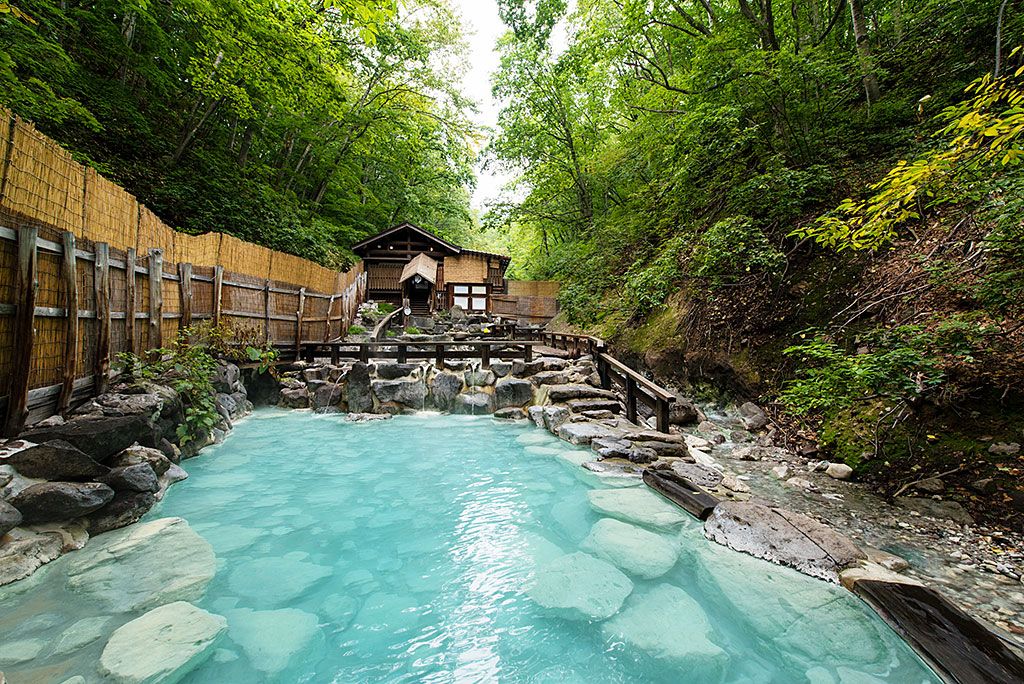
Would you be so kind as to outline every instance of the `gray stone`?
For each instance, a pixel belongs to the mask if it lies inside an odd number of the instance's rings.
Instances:
[[[119,684],[142,684],[171,683],[179,681],[201,664],[212,654],[219,637],[227,630],[226,618],[209,613],[183,601],[177,601],[154,609],[118,628],[107,643],[100,657],[99,670],[104,677]]]
[[[617,400],[617,395],[610,390],[604,390],[587,385],[577,384],[546,385],[546,394],[548,399],[553,402],[566,401],[576,399],[582,399],[595,398],[613,400]]]
[[[156,492],[159,488],[158,476],[148,462],[111,469],[106,475],[96,478],[97,481],[106,484],[116,491],[128,490],[138,492]]]
[[[914,489],[930,494],[940,494],[945,491],[945,483],[939,478],[926,478],[914,484]]]
[[[465,374],[465,382],[467,387],[483,387],[493,385],[495,381],[495,375],[491,370],[485,369],[468,370]]]
[[[217,392],[230,394],[236,391],[240,384],[240,370],[238,366],[232,363],[218,362],[212,382]]]
[[[322,366],[313,366],[315,367],[304,368],[301,372],[303,379],[307,384],[311,382],[325,381],[327,377],[327,369]]]
[[[106,634],[106,627],[112,619],[110,616],[96,616],[78,620],[62,632],[55,645],[53,651],[54,655],[62,655],[74,652],[98,640]]]
[[[439,372],[430,380],[430,396],[432,405],[441,410],[451,410],[455,404],[457,399],[463,387],[463,381],[461,377],[453,373]]]
[[[60,440],[52,440],[16,452],[5,459],[0,459],[0,463],[13,466],[24,477],[66,481],[89,480],[104,475],[108,469],[66,441]]]
[[[608,410],[588,410],[581,413],[586,418],[592,420],[607,420],[614,419],[614,414]]]
[[[145,463],[149,464],[157,476],[163,475],[171,467],[172,463],[161,451],[153,448],[143,447],[135,445],[127,448],[112,458],[109,463],[112,468],[125,467]]]
[[[538,386],[547,385],[563,385],[569,383],[569,374],[563,371],[547,370],[533,374],[530,378],[530,382]]]
[[[806,574],[837,583],[839,572],[865,558],[865,554],[847,537],[804,515],[751,502],[726,501],[718,504],[704,525],[707,538],[736,550],[783,565],[792,567]]]
[[[29,486],[14,496],[9,502],[22,514],[24,524],[68,520],[83,516],[102,507],[114,497],[114,491],[108,485],[98,483],[47,482]]]
[[[845,463],[830,463],[825,470],[826,475],[834,479],[847,480],[851,478],[853,474],[853,469]]]
[[[533,401],[533,386],[529,381],[521,379],[509,378],[498,381],[495,387],[495,397],[496,407],[500,409],[508,407],[520,407]]]
[[[162,408],[162,398],[156,394],[148,393],[132,393],[110,392],[96,397],[74,409],[73,414],[77,416],[89,415],[94,416],[120,417],[134,415],[141,415],[155,419],[159,414]]]
[[[132,524],[138,521],[155,505],[157,498],[153,492],[147,491],[121,491],[116,493],[113,499],[102,508],[86,516],[85,521],[86,527],[91,535],[97,535]]]
[[[264,557],[254,558],[237,564],[228,579],[228,584],[232,592],[256,603],[261,607],[276,607],[288,605],[315,585],[331,575],[333,570],[329,567],[302,560],[290,554],[284,557]]]
[[[307,388],[303,386],[298,388],[290,389],[282,389],[280,393],[280,400],[279,405],[286,408],[308,408],[310,404],[310,397]]]
[[[543,369],[543,362],[539,360],[528,362],[516,360],[513,363],[512,375],[516,377],[523,377],[532,376],[542,371]]]
[[[474,415],[480,415],[492,413],[494,409],[494,395],[483,392],[468,392],[458,395],[452,410],[456,413]]]
[[[669,584],[659,584],[637,600],[630,603],[621,613],[602,625],[602,632],[607,641],[624,643],[628,647],[686,674],[685,681],[706,683],[721,682],[729,662],[729,655],[712,640],[714,633],[709,618],[698,602],[681,589]]]
[[[420,367],[416,364],[406,363],[378,362],[375,366],[375,370],[378,377],[384,379],[392,380],[412,375],[418,371]]]
[[[678,398],[670,405],[669,420],[670,425],[685,425],[697,423],[701,416],[699,409],[695,406],[691,400],[684,398]]]
[[[347,422],[368,422],[380,420],[386,420],[394,417],[390,414],[357,413],[348,413],[345,418]]]
[[[374,380],[371,384],[372,391],[380,403],[394,402],[410,408],[422,409],[425,404],[427,393],[427,388],[425,383],[417,380],[413,381],[405,380]]]
[[[315,409],[335,408],[343,402],[345,397],[344,389],[344,385],[340,383],[327,383],[316,389],[312,396],[311,405]]]
[[[5,639],[4,643],[0,643],[0,666],[11,666],[29,662],[38,657],[46,646],[46,641],[42,639],[26,639],[11,641]]]
[[[633,441],[634,448],[644,449],[654,453],[658,457],[678,458],[689,459],[690,455],[690,451],[686,445],[677,442],[659,441]]]
[[[352,365],[347,377],[347,399],[349,411],[353,413],[361,413],[370,411],[373,407],[373,401],[371,393],[369,368],[366,363],[357,362]]]
[[[997,482],[992,478],[982,478],[971,483],[970,488],[977,492],[984,494],[991,494],[997,491]]]
[[[901,496],[895,498],[895,503],[899,506],[915,511],[924,516],[939,519],[947,519],[959,524],[968,525],[974,524],[973,518],[960,504],[954,501],[937,501],[931,498],[921,497]]]
[[[140,415],[113,416],[79,417],[60,425],[31,429],[21,433],[20,438],[39,443],[59,440],[69,443],[97,461],[104,462],[110,457],[135,443],[151,446],[155,444],[155,429],[148,416]]]
[[[511,362],[499,361],[492,361],[490,364],[490,370],[494,373],[496,377],[501,378],[509,376],[512,371],[513,364]]]
[[[494,418],[502,420],[522,420],[526,418],[526,415],[522,408],[514,407],[507,407],[495,411],[493,415]]]
[[[576,620],[598,620],[605,619],[615,614],[632,591],[634,586],[627,576],[611,564],[587,554],[578,552],[556,558],[538,568],[535,582],[527,591],[530,598],[539,605],[556,616]]]
[[[581,549],[611,563],[626,573],[645,579],[652,579],[662,576],[674,566],[679,554],[679,549],[674,539],[670,539],[637,526],[611,518],[602,518],[593,525],[589,534],[580,545]]]
[[[570,419],[570,411],[565,406],[551,405],[542,406],[542,426],[554,434],[557,434],[558,428]]]
[[[608,411],[616,414],[620,412],[621,408],[619,401],[609,400],[599,400],[575,400],[567,402],[567,405],[571,411],[578,413],[584,413],[588,411]]]
[[[274,610],[256,611],[243,608],[227,612],[230,639],[241,647],[255,669],[271,676],[285,670],[298,654],[307,648],[319,632],[317,615],[293,608]]]
[[[182,518],[162,518],[110,532],[94,539],[83,549],[67,558],[66,573],[68,589],[112,612],[129,612],[143,610],[172,601],[199,599],[216,572],[216,560],[210,544],[189,527]]]
[[[582,423],[565,423],[558,427],[557,434],[560,438],[573,444],[580,445],[589,445],[594,438],[613,436],[618,434],[617,430],[608,426],[597,423],[586,422]]]
[[[693,463],[688,463],[680,461],[676,461],[671,464],[671,469],[677,474],[686,479],[693,484],[706,489],[717,487],[723,481],[723,474],[719,470],[705,465]]]
[[[989,445],[988,452],[994,455],[1005,456],[1017,455],[1021,450],[1021,444],[1014,442],[1009,443],[1003,442],[1000,442]]]
[[[0,498],[0,539],[11,530],[21,524],[22,520],[22,515],[15,507]]]
[[[769,419],[766,413],[758,406],[751,402],[746,402],[739,407],[739,412],[744,426],[746,430],[755,431],[762,429],[768,425]]]

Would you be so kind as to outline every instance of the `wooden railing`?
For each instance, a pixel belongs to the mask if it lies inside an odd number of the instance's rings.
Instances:
[[[528,362],[533,360],[533,350],[540,342],[508,340],[473,340],[475,341],[419,342],[394,341],[350,342],[337,341],[333,342],[309,341],[302,344],[302,359],[312,362],[317,358],[330,358],[332,364],[337,364],[343,360],[367,362],[371,359],[394,359],[399,363],[420,359],[432,359],[438,368],[445,368],[445,360],[457,360],[480,359],[482,368],[488,368],[493,359],[521,359]]]

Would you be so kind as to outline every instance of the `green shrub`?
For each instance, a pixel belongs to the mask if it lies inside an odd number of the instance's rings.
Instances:
[[[365,334],[367,331],[365,327],[358,325],[351,325],[348,330],[348,334],[352,335],[356,335]]]
[[[377,309],[381,314],[386,315],[393,312],[398,308],[394,305],[386,302],[382,302],[377,304]]]
[[[601,304],[601,293],[594,287],[578,282],[572,282],[562,286],[557,297],[558,303],[561,311],[565,316],[567,321],[573,324],[585,326],[592,324],[598,320],[598,314]]]
[[[756,273],[772,275],[778,272],[785,262],[785,256],[777,248],[773,247],[761,229],[757,227],[749,217],[737,216],[719,221],[710,227],[698,240],[689,264],[689,270],[692,276],[708,280],[713,286],[736,283]]]
[[[421,334],[421,330],[417,327],[413,326],[408,326],[405,330],[405,334],[414,335]]]
[[[683,236],[676,236],[666,243],[657,257],[649,261],[638,260],[626,271],[623,292],[623,303],[636,317],[645,315],[664,303],[669,296],[678,289],[678,285],[684,274],[681,265],[681,258],[685,245]]]

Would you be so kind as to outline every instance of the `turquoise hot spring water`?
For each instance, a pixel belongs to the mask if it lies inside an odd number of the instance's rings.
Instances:
[[[146,520],[178,515],[209,542],[216,555],[216,573],[197,606],[227,618],[228,628],[209,657],[181,680],[193,684],[272,682],[664,682],[903,684],[939,681],[906,644],[854,596],[840,588],[721,547],[702,538],[700,524],[658,499],[635,479],[599,476],[579,466],[593,454],[560,441],[540,429],[481,417],[421,414],[365,423],[346,423],[344,416],[262,409],[240,422],[227,440],[185,463],[189,479],[172,487]],[[0,632],[52,645],[69,625],[98,611],[61,581],[71,553],[43,568],[29,590],[0,592]],[[93,682],[104,636],[60,656],[46,645],[35,660],[5,669],[9,681],[63,681],[76,673]],[[31,593],[60,606],[48,621],[17,608]],[[128,612],[102,622],[107,633],[140,614]]]

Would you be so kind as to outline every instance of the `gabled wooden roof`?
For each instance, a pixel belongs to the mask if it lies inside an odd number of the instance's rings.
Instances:
[[[461,247],[442,239],[431,233],[411,223],[405,222],[370,237],[352,246],[352,251],[360,255],[376,243],[404,230],[408,230],[431,243],[435,244],[443,251],[453,254],[458,254],[462,252]]]
[[[406,264],[400,277],[398,282],[403,282],[417,275],[420,276],[432,284],[436,284],[438,262],[433,259],[426,254],[419,254]]]

